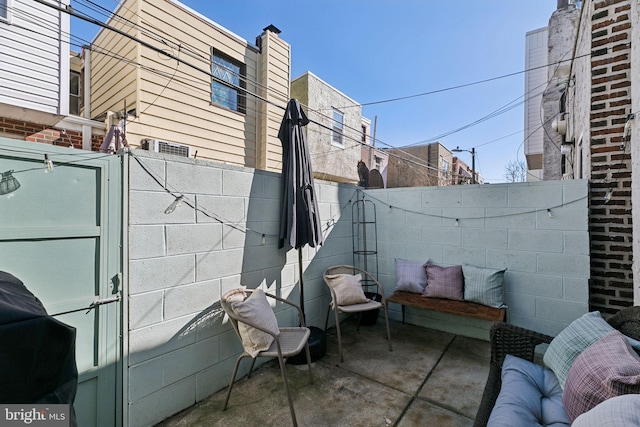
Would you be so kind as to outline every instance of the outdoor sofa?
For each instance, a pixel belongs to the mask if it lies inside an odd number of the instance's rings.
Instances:
[[[621,310],[606,322],[598,312],[587,313],[572,323],[554,338],[534,331],[497,321],[490,330],[491,352],[490,371],[474,426],[479,427],[544,425],[553,426],[571,425],[575,427],[589,426],[640,425],[640,358],[637,353],[640,344],[640,323],[640,305]],[[543,358],[544,366],[534,363],[535,349],[538,344],[549,344]]]

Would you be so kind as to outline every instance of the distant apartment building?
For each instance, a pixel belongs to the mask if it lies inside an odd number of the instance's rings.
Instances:
[[[387,185],[389,188],[408,187],[452,185],[452,166],[454,157],[451,151],[437,141],[433,143],[409,147],[387,149],[389,156],[389,164],[387,176]]]
[[[547,49],[548,45],[548,30],[547,27],[528,32],[525,38],[525,69],[530,70],[525,73],[524,91],[525,95],[524,110],[524,149],[527,171],[527,180],[543,180],[543,158],[544,130],[542,126],[542,95],[547,85],[548,77],[548,69],[547,65],[548,57]]]
[[[389,159],[388,153],[384,150],[380,149],[376,146],[375,135],[371,135],[371,121],[363,116],[362,133],[361,160],[369,171],[368,188],[386,188],[387,184],[388,165]]]
[[[370,148],[370,120],[362,117],[362,105],[322,80],[308,71],[291,81],[291,97],[300,101],[311,122],[306,127],[306,132],[314,175],[318,178],[332,181],[348,183],[358,183],[360,179],[358,172],[358,162],[363,160],[363,154],[369,156],[367,164],[369,168],[375,161],[374,151],[363,153],[367,144]]]
[[[474,170],[472,166],[470,166],[459,158],[457,157],[453,157],[452,162],[452,185],[473,184],[473,183],[480,184],[484,184],[484,179],[481,174]],[[473,177],[475,173],[475,180]]]
[[[289,94],[290,46],[279,37],[279,29],[267,26],[252,44],[176,0],[125,0],[120,4],[107,24],[129,36],[103,28],[91,44],[90,59],[91,91],[91,117],[104,121],[111,111],[126,119],[127,141],[134,147],[144,147],[151,150],[209,159],[258,169],[281,171],[281,144],[277,135]],[[140,27],[155,29],[151,31],[140,31]]]

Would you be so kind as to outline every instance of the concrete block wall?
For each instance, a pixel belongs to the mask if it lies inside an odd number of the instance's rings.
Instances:
[[[128,271],[126,286],[128,294],[127,418],[129,425],[144,426],[154,424],[227,386],[240,346],[218,303],[222,294],[239,286],[261,289],[299,302],[298,252],[278,248],[280,174],[136,150],[129,158]],[[426,260],[445,265],[465,263],[494,268],[507,268],[506,297],[510,322],[554,334],[587,310],[589,266],[587,181],[560,181],[532,183],[367,190],[366,197],[377,205],[379,276],[388,294],[395,288],[395,258]],[[326,243],[318,248],[302,248],[307,325],[323,327],[329,296],[321,276],[327,266],[353,263],[352,204],[359,195],[357,187],[315,180]],[[409,309],[407,319],[410,323],[487,339],[488,323]],[[281,325],[297,325],[295,312],[276,306],[276,314]],[[182,205],[167,211],[179,194],[184,196]],[[391,316],[400,320],[399,307],[391,305]],[[246,374],[249,362],[241,366],[240,376]]]
[[[238,287],[261,288],[297,303],[299,299],[298,253],[294,250],[278,249],[280,174],[135,150],[129,160],[128,307],[128,423],[133,426],[152,425],[227,386],[233,366],[241,350],[237,337],[219,307],[220,297],[229,290]],[[327,242],[320,248],[302,248],[307,324],[323,328],[329,297],[321,275],[328,266],[352,262],[352,249],[349,200],[355,196],[356,187],[316,181],[316,188]],[[298,325],[297,316],[293,310],[277,306],[275,310],[281,325]],[[172,212],[165,212],[179,194],[184,196],[183,203]],[[240,376],[246,374],[250,362],[241,364]]]
[[[555,335],[573,320],[588,311],[589,267],[588,198],[588,183],[584,180],[526,183],[366,190],[366,198],[376,204],[378,229],[379,275],[387,293],[392,292],[396,284],[395,258],[421,261],[427,261],[446,266],[466,263],[482,267],[507,270],[505,276],[505,301],[509,308],[507,314],[510,323]],[[407,308],[407,322],[484,339],[488,338],[489,322]],[[390,307],[392,318],[401,319],[400,307],[392,303]]]

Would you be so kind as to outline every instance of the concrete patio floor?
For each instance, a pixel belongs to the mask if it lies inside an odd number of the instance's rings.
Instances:
[[[472,426],[481,398],[489,367],[490,347],[488,342],[392,321],[391,328],[393,351],[388,350],[383,318],[379,317],[376,326],[361,326],[358,333],[354,319],[347,319],[342,324],[344,363],[340,362],[335,328],[328,331],[327,354],[312,364],[314,383],[309,383],[307,365],[287,365],[287,372],[298,424],[304,426]],[[157,425],[161,427],[212,426],[283,426],[292,424],[286,396],[277,362],[273,360],[256,369],[251,378],[240,378],[234,386],[227,411],[222,411],[226,392],[226,388]],[[241,363],[251,363],[248,358]]]

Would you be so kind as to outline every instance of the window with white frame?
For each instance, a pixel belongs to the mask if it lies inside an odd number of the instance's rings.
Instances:
[[[69,101],[69,115],[80,115],[80,111],[82,106],[81,91],[81,74],[72,70],[70,73],[70,83],[69,90],[70,88]]]
[[[10,16],[11,2],[13,0],[0,0],[0,21],[9,21]]]
[[[381,157],[377,156],[374,155],[374,169],[376,169],[380,171],[382,168],[382,161],[383,161]]]
[[[337,109],[333,109],[332,120],[333,118],[333,123],[332,130],[333,128],[332,137],[332,144],[340,147],[344,147],[343,137],[344,123],[344,114]]]
[[[245,88],[246,74],[245,65],[218,51],[212,49],[212,103],[243,113],[246,113],[246,94],[243,89]]]
[[[441,169],[442,173],[445,178],[449,176],[449,171],[450,167],[449,162],[442,157],[441,158]]]

